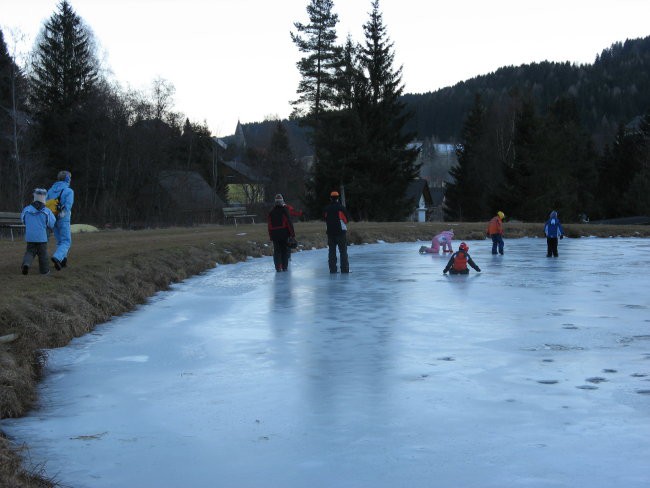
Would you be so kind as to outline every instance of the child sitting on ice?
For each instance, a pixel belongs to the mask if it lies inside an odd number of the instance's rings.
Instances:
[[[464,241],[462,242],[459,247],[458,251],[452,255],[443,272],[443,273],[458,274],[469,274],[468,264],[478,272],[481,272],[480,268],[476,265],[468,253],[469,248]]]
[[[453,252],[452,244],[454,233],[451,229],[447,231],[443,231],[432,238],[432,243],[431,247],[421,246],[419,252],[423,254],[426,253],[431,253],[438,254],[441,246],[444,252]]]

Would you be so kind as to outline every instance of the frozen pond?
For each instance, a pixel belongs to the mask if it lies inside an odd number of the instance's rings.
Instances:
[[[47,375],[40,387],[41,406],[25,418],[2,421],[4,431],[30,446],[31,462],[45,466],[46,473],[73,487],[311,488],[316,487],[415,487],[474,488],[535,487],[650,487],[650,239],[584,239],[561,240],[559,259],[547,258],[544,239],[506,240],[506,256],[490,256],[490,241],[469,242],[471,255],[484,272],[452,277],[441,274],[448,257],[417,254],[422,242],[350,247],[351,275],[329,275],[326,249],[294,254],[289,273],[275,273],[270,257],[219,267],[161,293],[137,311],[114,320],[64,348],[50,351]]]

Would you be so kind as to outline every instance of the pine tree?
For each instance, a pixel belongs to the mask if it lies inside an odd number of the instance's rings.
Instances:
[[[20,208],[29,189],[37,175],[38,163],[31,157],[29,143],[29,126],[24,115],[26,110],[26,80],[22,71],[17,65],[4,40],[4,33],[0,29],[0,172],[3,176],[0,180],[0,207],[9,208]]]
[[[80,155],[81,148],[88,145],[91,125],[87,120],[96,114],[89,113],[87,105],[96,93],[100,81],[98,74],[99,64],[94,52],[94,44],[91,34],[67,1],[63,0],[57,5],[57,9],[45,24],[35,49],[31,75],[31,106],[35,119],[39,124],[40,134],[39,141],[49,157],[50,163],[55,169],[62,165],[73,172],[82,166],[81,160],[88,157],[88,151]]]
[[[407,202],[405,196],[408,185],[418,174],[419,166],[415,162],[417,154],[414,149],[407,149],[407,144],[412,140],[413,134],[405,132],[405,125],[412,114],[406,112],[404,103],[399,99],[403,92],[403,85],[401,79],[402,67],[394,69],[394,46],[389,37],[379,7],[379,0],[373,0],[369,19],[363,27],[366,41],[362,45],[359,60],[367,80],[364,91],[357,94],[356,108],[365,136],[365,145],[362,149],[356,170],[357,175],[369,178],[363,189],[363,202],[360,206],[360,215],[375,220],[398,220],[410,213],[411,202]],[[386,195],[390,195],[391,203],[387,204]]]
[[[494,209],[500,209],[512,217],[519,219],[523,219],[534,213],[529,207],[532,200],[536,184],[534,168],[538,163],[538,143],[541,123],[536,115],[533,104],[529,101],[524,101],[515,115],[513,145],[513,157],[511,161],[506,161],[503,170],[504,180],[496,195],[492,199]]]
[[[68,112],[81,106],[98,82],[98,62],[93,50],[93,41],[89,30],[84,26],[80,17],[76,14],[67,0],[63,0],[57,5],[57,10],[46,23],[36,48],[32,77],[32,102],[35,112],[39,114],[55,111]]]
[[[335,104],[336,71],[340,58],[340,49],[336,44],[336,25],[338,21],[338,15],[333,12],[333,0],[310,0],[307,10],[310,23],[306,24],[298,22],[293,23],[297,33],[291,32],[291,39],[298,48],[305,56],[298,61],[297,66],[302,78],[297,88],[298,99],[292,102],[294,109],[294,115],[306,115],[317,121],[322,112]]]
[[[473,106],[468,115],[464,124],[461,136],[461,141],[457,147],[457,154],[458,164],[449,172],[454,181],[447,185],[445,192],[445,219],[455,221],[471,221],[485,218],[486,208],[484,182],[481,176],[481,158],[485,153],[483,148],[487,127],[486,109],[480,96],[476,94]]]
[[[535,221],[546,216],[550,210],[557,210],[567,221],[576,220],[579,214],[591,213],[594,204],[593,197],[597,179],[595,155],[589,136],[582,127],[574,98],[561,97],[552,104],[545,119],[539,147],[540,160],[536,168],[536,182],[532,199],[531,212],[524,217],[528,220]]]
[[[267,195],[272,195],[276,193],[281,193],[287,201],[297,199],[302,193],[303,176],[301,169],[295,160],[291,149],[286,129],[282,121],[278,120],[270,142],[268,156],[268,170],[269,182],[267,185]]]

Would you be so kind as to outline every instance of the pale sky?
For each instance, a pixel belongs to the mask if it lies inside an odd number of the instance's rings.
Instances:
[[[308,23],[306,9],[308,0],[68,0],[75,11],[92,30],[101,49],[100,55],[116,80],[135,89],[149,89],[154,79],[163,78],[175,86],[174,108],[196,122],[206,121],[214,136],[232,135],[239,119],[242,123],[260,121],[269,116],[287,117],[291,110],[289,101],[294,99],[299,77],[296,65],[300,55],[290,39],[294,21]],[[419,93],[432,91],[505,66],[549,60],[591,64],[598,53],[615,42],[650,35],[650,0],[379,0],[388,33],[395,46],[396,64],[403,65],[405,93]],[[24,54],[31,50],[37,33],[55,10],[58,0],[0,0],[0,23],[11,53]],[[334,0],[334,11],[340,16],[337,31],[341,44],[349,32],[356,41],[362,41],[362,25],[367,21],[371,0]],[[14,44],[15,34],[22,34],[23,41]]]

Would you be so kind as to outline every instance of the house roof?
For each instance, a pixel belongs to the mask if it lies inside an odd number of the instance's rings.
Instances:
[[[261,183],[265,181],[265,178],[260,175],[254,170],[244,163],[237,161],[223,161],[224,165],[231,170],[241,176],[250,183]]]
[[[414,200],[416,205],[418,204],[421,196],[424,196],[426,206],[431,206],[433,202],[429,186],[427,181],[422,178],[417,178],[419,179],[412,180],[409,184],[406,191],[406,198],[410,200]]]
[[[225,206],[224,202],[219,198],[213,190],[199,173],[194,171],[168,170],[166,171],[161,171],[158,176],[158,182],[161,188],[166,191],[169,196],[178,209],[182,211],[194,211],[218,208]]]
[[[228,145],[223,139],[215,137],[212,137],[214,143],[221,147],[224,150],[226,150],[228,146]]]

